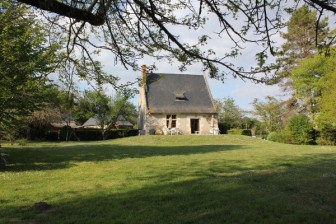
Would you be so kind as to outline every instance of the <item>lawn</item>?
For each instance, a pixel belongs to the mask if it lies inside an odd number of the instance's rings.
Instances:
[[[31,143],[26,146],[5,146],[2,151],[10,154],[10,164],[0,171],[0,223],[124,223],[128,224],[155,223],[291,223],[336,223],[336,147],[286,145],[243,136],[140,136],[101,142],[37,143]],[[44,211],[35,210],[31,206],[40,201],[48,203],[52,207]]]

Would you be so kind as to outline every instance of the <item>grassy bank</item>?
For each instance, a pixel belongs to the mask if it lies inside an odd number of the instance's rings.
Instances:
[[[31,143],[24,147],[11,147],[6,145],[2,151],[10,154],[10,164],[0,171],[0,223],[156,223],[332,223],[336,223],[336,147],[285,145],[242,136],[225,136],[149,136],[133,137],[102,142],[46,143]],[[32,210],[33,203],[44,201],[51,205],[50,209],[43,211]]]

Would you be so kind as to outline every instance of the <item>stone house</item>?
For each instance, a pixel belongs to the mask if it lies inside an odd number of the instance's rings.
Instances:
[[[178,130],[178,133],[187,134],[218,134],[218,124],[217,113],[205,76],[201,75],[170,74],[158,73],[146,73],[146,66],[142,66],[142,82],[140,86],[139,115],[138,126],[142,133],[150,134],[159,131],[166,133],[166,130]]]

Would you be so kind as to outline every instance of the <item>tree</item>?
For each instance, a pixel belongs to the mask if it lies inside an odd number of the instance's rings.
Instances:
[[[316,102],[320,110],[319,119],[319,124],[331,124],[336,130],[336,116],[335,118],[336,110],[336,90],[335,86],[336,80],[336,66],[335,62],[336,56],[336,50],[334,47],[331,52],[331,57],[322,56],[320,55],[322,61],[324,61],[323,68],[324,73],[318,82],[318,86],[321,92],[319,97]]]
[[[75,57],[75,51],[81,55],[83,64],[90,62],[91,66],[95,67],[91,49],[107,50],[115,54],[115,62],[119,61],[127,68],[138,69],[137,60],[145,55],[149,55],[158,59],[166,58],[170,60],[174,59],[181,63],[181,71],[196,61],[202,63],[204,71],[208,72],[212,78],[223,79],[228,73],[236,77],[245,78],[257,81],[266,81],[271,70],[277,67],[274,63],[266,63],[267,58],[276,54],[275,36],[285,26],[284,15],[288,12],[294,11],[298,5],[305,4],[317,11],[319,15],[316,23],[318,28],[322,17],[327,12],[336,13],[336,3],[332,1],[310,0],[301,0],[289,2],[280,0],[270,1],[246,1],[242,0],[232,1],[220,0],[216,1],[206,0],[193,1],[185,0],[171,2],[170,0],[155,1],[127,0],[123,1],[107,0],[83,1],[65,0],[18,0],[21,2],[43,10],[42,13],[53,26],[52,33],[58,35],[67,34],[67,54]],[[242,54],[245,46],[254,47],[255,51],[256,63],[252,64],[250,68],[235,65],[232,60]],[[214,32],[221,37],[227,43],[231,42],[230,50],[225,52],[217,52],[213,49],[208,49],[207,45],[214,35],[210,34]],[[189,32],[194,32],[197,36],[198,42],[185,42],[182,38],[185,30]],[[210,32],[203,31],[207,27],[212,27]],[[46,11],[56,13],[52,14],[45,13]],[[64,17],[70,18],[65,22]],[[257,72],[263,75],[256,76]],[[215,25],[210,23],[218,21]]]
[[[292,139],[292,143],[297,144],[311,144],[315,143],[315,139],[313,126],[310,122],[309,118],[307,116],[303,115],[297,115],[299,116],[295,116],[289,121],[288,126]]]
[[[334,42],[328,38],[332,36],[330,31],[329,31],[327,18],[322,19],[317,13],[306,5],[303,5],[291,14],[290,19],[287,24],[287,32],[281,34],[286,41],[282,46],[282,48],[278,62],[281,69],[277,72],[274,81],[276,83],[281,82],[284,91],[291,94],[291,98],[287,102],[285,117],[284,123],[286,123],[296,114],[308,114],[313,119],[314,114],[316,111],[316,103],[315,103],[318,93],[314,79],[316,79],[315,75],[308,72],[302,72],[303,67],[312,68],[316,63],[310,64],[306,64],[302,67],[300,65],[307,59],[318,53],[325,54],[331,49],[329,45]]]
[[[233,99],[229,97],[228,98],[224,98],[221,100],[215,100],[215,102],[220,123],[225,123],[227,128],[229,129],[234,128],[240,128],[240,127],[242,123],[242,112],[240,108],[235,103],[234,99]]]
[[[20,6],[3,2],[0,6],[0,41],[1,39],[0,49],[0,132],[6,132],[7,134],[14,135],[17,129],[24,124],[23,119],[37,109],[41,107],[46,100],[45,96],[42,94],[43,90],[49,87],[47,75],[54,70],[54,65],[56,45],[51,46],[47,46],[43,30],[39,23],[36,22],[35,17],[25,6]]]
[[[33,111],[26,119],[27,125],[27,139],[34,139],[45,140],[46,134],[50,129],[51,123],[63,123],[62,117],[64,117],[64,114],[70,114],[68,95],[63,89],[56,85],[50,85],[50,87],[45,89],[40,93],[46,100],[38,109]]]
[[[257,99],[254,99],[253,103],[252,104],[254,108],[254,112],[256,116],[258,116],[261,121],[261,123],[267,133],[274,132],[281,132],[281,130],[283,130],[285,124],[284,119],[285,103],[273,97],[269,96],[265,97],[266,102],[261,102]]]
[[[336,79],[336,67],[335,63],[336,53],[336,49],[332,48],[329,56],[318,54],[312,56],[301,61],[299,66],[294,69],[292,74],[293,86],[296,94],[295,96],[302,101],[306,111],[312,121],[314,121],[315,126],[324,126],[321,124],[336,124],[335,114],[336,112],[336,92],[334,86]]]
[[[311,121],[315,121],[315,117],[314,117],[319,110],[318,108],[317,101],[321,94],[321,89],[318,83],[320,78],[324,75],[326,67],[324,68],[325,58],[318,54],[300,61],[300,65],[294,68],[290,77],[292,81],[293,91],[294,89],[294,95],[298,101],[301,108],[301,113],[306,114],[310,117]]]
[[[329,39],[331,36],[328,26],[328,22],[327,18],[322,19],[319,17],[317,17],[317,11],[312,11],[306,4],[293,12],[287,24],[287,32],[280,34],[286,41],[282,46],[281,52],[279,52],[280,56],[278,59],[278,62],[281,70],[277,72],[275,78],[272,82],[286,81],[282,86],[291,88],[291,80],[287,80],[290,76],[292,69],[298,65],[299,61],[319,51],[321,52],[323,48],[325,48],[331,43]],[[315,21],[319,21],[318,23]]]
[[[86,113],[92,114],[96,121],[97,121],[97,125],[101,128],[100,129],[102,135],[102,139],[105,140],[105,133],[109,130],[111,126],[110,125],[112,122],[112,100],[109,96],[105,95],[103,91],[99,90],[100,91],[85,91],[83,97],[80,101],[82,105],[86,105],[87,109]]]
[[[129,101],[130,97],[130,96],[126,94],[118,93],[112,98],[112,106],[113,104],[112,110],[113,118],[112,116],[113,123],[114,125],[120,115],[121,116],[123,117],[127,120],[134,124],[137,122],[138,114],[136,107],[136,106]]]
[[[90,114],[95,118],[100,129],[102,135],[102,139],[105,140],[107,132],[113,128],[117,120],[120,115],[128,119],[132,119],[137,113],[134,105],[129,102],[129,95],[123,95],[120,93],[113,97],[108,96],[101,90],[99,91],[85,91],[83,97],[79,100],[81,107],[80,111],[82,108],[82,113]]]

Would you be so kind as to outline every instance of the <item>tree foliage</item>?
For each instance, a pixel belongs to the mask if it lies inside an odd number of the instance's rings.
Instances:
[[[22,118],[26,117],[35,110],[42,106],[46,99],[42,93],[44,89],[48,88],[49,84],[47,75],[54,70],[54,65],[56,46],[47,46],[43,28],[35,20],[35,16],[24,6],[20,6],[3,2],[0,6],[0,92],[0,127],[1,131],[14,132],[16,128],[22,124]]]
[[[277,61],[281,64],[281,69],[275,81],[284,81],[283,86],[286,91],[291,90],[292,98],[288,99],[288,103],[283,102],[284,107],[280,110],[284,112],[278,115],[282,120],[283,127],[288,127],[284,130],[274,130],[270,138],[278,138],[282,141],[300,144],[309,144],[315,141],[316,136],[313,126],[319,134],[318,144],[334,144],[335,122],[334,115],[336,110],[334,97],[336,97],[333,85],[335,82],[335,47],[333,45],[332,35],[335,31],[329,31],[327,20],[306,6],[302,6],[298,10],[294,11],[287,25],[287,32],[282,34],[286,41],[282,47],[281,58]],[[258,105],[259,116],[266,117],[267,106],[263,108]],[[267,125],[266,118],[263,123]],[[284,110],[290,108],[292,110]]]
[[[289,121],[288,127],[292,138],[292,143],[297,144],[313,144],[315,141],[314,131],[313,126],[310,122],[309,118],[307,116],[303,115],[299,115],[294,117]]]
[[[61,123],[63,122],[62,118],[64,114],[69,114],[68,106],[68,102],[67,98],[68,94],[62,90],[59,86],[55,85],[50,85],[50,87],[45,89],[39,93],[46,101],[38,108],[33,111],[29,116],[25,116],[25,121],[27,124],[27,138],[34,140],[34,139],[45,140],[46,134],[50,129],[51,123]]]
[[[281,131],[284,127],[285,124],[284,119],[285,106],[284,102],[277,99],[275,97],[267,96],[264,102],[261,101],[255,98],[252,104],[254,108],[254,112],[257,117],[259,117],[263,127],[267,133],[273,132],[276,131]]]
[[[92,55],[95,50],[107,50],[115,54],[115,62],[120,62],[126,67],[138,68],[136,62],[146,55],[159,59],[166,58],[170,60],[174,59],[181,63],[180,69],[183,70],[194,62],[200,62],[211,77],[222,79],[229,74],[238,77],[251,79],[255,81],[266,81],[271,70],[277,66],[271,63],[266,63],[269,57],[276,54],[276,42],[274,38],[285,25],[286,13],[296,10],[297,5],[305,4],[317,11],[319,15],[316,21],[318,27],[325,12],[336,12],[335,3],[331,1],[309,0],[300,0],[291,2],[278,0],[272,1],[227,1],[219,0],[215,1],[205,0],[194,1],[184,0],[177,1],[165,0],[157,1],[149,0],[145,1],[137,0],[97,0],[93,1],[89,0],[78,1],[70,0],[19,0],[19,1],[43,10],[42,13],[50,23],[52,32],[58,36],[67,35],[66,40],[67,54],[74,58],[76,54],[81,54],[81,60],[72,60],[78,63],[89,64],[92,68],[96,67]],[[233,59],[244,53],[243,49],[247,46],[255,49],[256,62],[247,67],[242,66],[237,63],[233,63]],[[220,51],[216,49],[209,49],[208,45],[216,35],[221,38],[230,50]],[[182,39],[186,32],[195,34],[196,40],[194,42]],[[49,11],[57,14],[45,13]],[[65,16],[70,20],[64,20]],[[263,76],[255,75],[259,73]]]
[[[311,120],[315,120],[314,117],[319,110],[318,108],[317,101],[321,94],[321,89],[319,85],[319,80],[324,73],[326,68],[324,67],[325,59],[317,54],[305,59],[301,61],[299,65],[292,70],[291,78],[294,92],[294,96],[298,99],[302,112],[307,113]]]
[[[227,97],[229,98],[224,98],[221,100],[215,100],[216,108],[217,108],[218,118],[220,123],[225,123],[227,128],[229,129],[234,128],[240,128],[243,122],[242,121],[243,117],[241,109],[236,104],[233,98]]]
[[[332,124],[333,127],[336,128],[336,116],[335,118],[336,110],[336,90],[335,86],[336,80],[336,49],[332,49],[332,52],[330,57],[321,56],[325,62],[323,65],[324,72],[318,83],[321,92],[321,96],[317,99],[317,103],[320,110],[319,123],[325,124],[327,123]]]
[[[316,54],[300,62],[300,65],[295,68],[292,75],[294,89],[296,93],[296,97],[301,100],[306,107],[306,110],[310,116],[311,120],[313,120],[317,126],[323,126],[323,123],[328,123],[336,126],[336,121],[335,117],[336,109],[335,104],[336,92],[333,84],[336,82],[336,66],[335,62],[336,58],[336,49],[332,47],[330,55]]]
[[[315,53],[325,51],[333,42],[333,36],[329,30],[327,17],[322,19],[317,15],[317,11],[311,10],[306,4],[293,12],[287,24],[287,32],[281,33],[281,35],[286,41],[282,46],[279,56],[278,61],[280,68],[272,82],[286,81],[283,85],[285,87],[291,87],[291,81],[283,79],[289,78],[293,68],[298,65],[299,61],[304,59]]]
[[[134,105],[129,102],[128,96],[123,95],[119,93],[112,97],[108,96],[101,90],[99,91],[85,91],[82,97],[80,98],[76,109],[74,115],[75,118],[81,116],[86,116],[86,119],[94,117],[97,122],[97,124],[100,128],[101,133],[104,140],[107,132],[113,128],[119,116],[123,116],[125,118],[134,121],[134,115],[136,118],[137,113]]]

